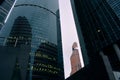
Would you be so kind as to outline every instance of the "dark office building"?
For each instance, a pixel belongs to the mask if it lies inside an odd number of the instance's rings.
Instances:
[[[60,20],[59,16],[60,18],[59,9],[58,11],[57,9],[56,14],[58,17],[59,18],[55,20],[57,20],[57,40],[58,46],[57,44],[58,56],[58,64],[60,69],[61,69],[58,74],[60,75],[58,76],[61,76],[61,78],[61,80],[64,80],[64,67],[63,62],[63,55],[62,44],[62,40],[61,29]],[[63,76],[62,76],[61,75],[63,75]]]
[[[9,12],[15,1],[16,0],[1,0],[0,3],[0,29],[1,29],[5,22],[7,15],[8,17]]]
[[[80,41],[82,52],[83,58],[85,65],[85,67],[79,71],[79,72],[67,79],[70,80],[78,80],[75,77],[79,78],[79,80],[114,80],[116,79],[114,72],[120,72],[120,48],[119,50],[120,42],[120,22],[118,17],[115,13],[114,11],[106,1],[107,0],[71,0],[72,7],[77,30]],[[119,64],[116,64],[117,63]],[[79,77],[78,76],[79,74]]]
[[[114,11],[119,18],[120,18],[120,0],[107,0],[108,3]]]
[[[2,39],[3,40],[3,44],[0,45],[0,61],[4,61],[2,62],[1,63],[2,66],[0,68],[1,73],[0,74],[0,78],[3,80],[26,80],[28,67],[29,63],[28,65],[29,59],[29,54],[31,50],[31,36],[32,38],[31,30],[32,32],[30,25],[28,21],[25,17],[18,16],[15,20],[13,24],[12,29],[10,33],[9,37],[1,37],[0,40]]]
[[[29,49],[30,52],[26,52],[29,54],[29,60],[25,60],[29,63],[27,66],[27,75],[25,75],[26,79],[27,80],[64,80],[63,62],[62,53],[61,35],[58,34],[61,34],[59,20],[59,16],[56,12],[58,9],[58,1],[56,0],[33,0],[17,0],[16,4],[13,9],[5,25],[1,31],[0,36],[1,37],[0,42],[1,40],[0,44],[9,47],[13,47],[18,48],[23,47],[24,49],[24,45],[31,47]],[[13,68],[13,71],[15,73],[10,76],[13,78],[11,79],[16,79],[16,77],[12,77],[14,75],[20,77],[22,75],[18,76],[19,73],[19,70],[17,67],[15,71]],[[49,59],[53,58],[54,61],[47,60]],[[15,58],[14,65],[16,61],[17,63],[17,58],[16,60]],[[44,57],[40,57],[41,53],[43,56]],[[20,64],[19,64],[15,66],[19,67]],[[2,38],[8,38],[7,40]],[[16,72],[18,72],[18,74],[15,75]],[[10,39],[12,38],[13,40],[11,41]],[[48,75],[49,72],[49,77]],[[46,66],[47,64],[47,68]],[[10,74],[12,73],[8,73]],[[8,78],[7,80],[9,80]],[[15,39],[17,40],[14,40]],[[39,60],[41,61],[38,61]]]
[[[3,80],[14,80],[18,79],[17,80],[21,79],[22,80],[26,80],[27,73],[28,63],[29,61],[27,60],[29,60],[30,46],[26,45],[22,45],[21,47],[14,47],[4,46],[0,45],[0,66],[1,64],[0,68],[0,72],[1,70],[0,75],[0,79]]]
[[[27,45],[31,45],[32,31],[32,30],[28,21],[26,18],[27,17],[24,17],[18,16],[14,23],[11,31],[8,39],[6,44],[8,45],[6,46],[12,46],[16,47],[17,45],[17,47],[22,45],[25,44]]]
[[[32,76],[32,80],[61,80],[58,73],[59,73],[60,69],[58,66],[59,66],[58,63],[58,57],[57,53],[58,55],[57,46],[56,45],[49,42],[45,42],[41,43],[41,44],[38,49],[35,53],[34,62]]]
[[[6,0],[1,0],[0,5],[5,1]]]

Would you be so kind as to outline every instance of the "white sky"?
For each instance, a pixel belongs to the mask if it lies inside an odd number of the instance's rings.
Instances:
[[[71,7],[70,0],[59,0],[60,14],[61,18],[61,22],[62,36],[63,50],[64,64],[64,66],[65,78],[69,77],[71,70],[70,57],[72,53],[72,44],[75,42],[79,43],[77,36],[77,34],[74,21],[72,12]],[[81,57],[83,56],[81,56],[81,52],[79,49],[79,52],[81,60],[82,65],[83,67],[83,61]],[[79,48],[80,50],[80,47]]]

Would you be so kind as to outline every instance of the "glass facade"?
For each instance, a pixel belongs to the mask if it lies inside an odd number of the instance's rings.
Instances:
[[[32,28],[31,30],[30,24],[26,18],[24,17],[18,16],[14,23],[11,31],[8,39],[7,40],[6,45],[8,46],[12,46],[16,47],[17,46],[21,46],[23,44],[30,45],[31,44],[32,32]]]
[[[108,3],[115,12],[118,17],[120,18],[120,0],[107,0]]]
[[[0,2],[0,29],[1,29],[5,22],[5,20],[9,12],[15,1],[16,0],[3,0],[1,1]]]
[[[56,45],[49,42],[45,42],[41,43],[41,44],[35,53],[34,63],[33,68],[32,76],[32,80],[44,80],[42,79],[51,80],[56,80],[54,79],[62,80],[58,78],[59,76],[59,74],[58,74],[61,69],[57,66],[59,66],[57,62],[58,60],[57,56],[58,58],[57,51],[57,46]]]
[[[56,0],[50,0],[52,1],[46,0],[36,0],[38,1],[30,0],[18,0],[15,5],[5,25],[1,31],[0,35],[1,37],[0,42],[1,40],[1,47],[8,48],[13,48],[14,53],[17,53],[14,48],[17,48],[23,50],[20,48],[24,48],[23,51],[26,47],[27,46],[28,47],[26,55],[27,59],[25,63],[23,64],[27,66],[27,67],[23,69],[21,66],[23,65],[21,61],[20,60],[20,56],[17,56],[17,58],[14,57],[14,62],[12,67],[14,72],[17,72],[17,70],[15,71],[14,69],[18,69],[17,68],[15,68],[19,66],[14,67],[17,61],[18,59],[18,63],[21,70],[25,72],[19,72],[20,75],[16,75],[12,74],[13,76],[11,77],[16,79],[16,77],[15,76],[21,77],[22,80],[64,80],[63,62],[62,53],[61,38],[61,34],[59,22],[60,24],[60,22],[58,13],[56,13],[58,9],[58,1]],[[10,79],[5,79],[8,80]]]
[[[116,71],[120,72],[120,68],[119,70],[120,64],[120,35],[120,22],[118,14],[120,13],[118,9],[118,5],[116,5],[116,10],[111,7],[106,0],[71,0],[72,7],[74,15],[74,17],[78,34],[82,51],[83,59],[85,64],[85,68],[78,72],[78,74],[84,75],[78,78],[83,78],[83,80],[87,79],[85,76],[91,77],[88,79],[94,80],[98,79],[96,77],[102,78],[98,80],[115,80],[115,77],[113,72]],[[89,76],[88,73],[92,71],[90,70],[93,70],[93,75]],[[112,2],[116,1],[116,4],[119,4],[119,0],[111,0]],[[118,63],[117,65],[115,64]],[[76,77],[75,75],[74,77]],[[99,74],[96,74],[97,73]],[[105,75],[107,76],[104,76]]]
[[[95,53],[99,51],[103,48],[118,41],[120,38],[120,23],[119,19],[114,12],[110,7],[105,0],[91,0],[93,1],[86,0],[84,1],[80,0],[78,1],[74,1],[76,10],[76,15],[77,13],[79,24],[80,22],[80,27],[82,34],[82,35],[84,39],[86,49],[88,53],[89,58],[90,57],[89,61],[90,60],[94,59],[95,56],[92,56],[97,54],[94,54],[93,55],[90,53]]]

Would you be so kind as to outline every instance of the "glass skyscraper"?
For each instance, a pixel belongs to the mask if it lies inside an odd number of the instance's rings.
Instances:
[[[14,75],[15,73],[12,73],[12,79],[16,79],[16,77],[15,76],[21,77],[22,80],[64,80],[63,61],[62,54],[61,37],[60,24],[58,8],[58,1],[56,0],[46,0],[48,1],[42,0],[17,0],[17,1],[5,25],[1,31],[0,35],[1,37],[0,42],[1,40],[1,46],[7,49],[8,48],[13,48],[13,52],[16,53],[17,53],[15,48],[20,49],[22,48],[25,49],[27,45],[28,46],[26,50],[27,58],[26,62],[23,64],[27,66],[24,70],[25,72],[19,72],[19,68],[23,71],[22,64],[25,61],[20,61],[20,56],[14,57],[14,59],[12,63],[10,64],[13,64],[12,69],[14,72],[18,72],[17,74],[21,74],[19,75]],[[17,69],[17,70],[13,70],[15,69]],[[25,75],[22,74],[24,73]]]
[[[0,30],[2,28],[4,24],[9,13],[15,1],[16,0],[1,0],[0,3]]]
[[[11,31],[8,39],[6,45],[8,46],[12,46],[16,47],[17,46],[21,46],[23,44],[30,45],[31,44],[32,32],[32,28],[31,30],[30,24],[26,18],[24,17],[18,16],[14,23]]]
[[[115,80],[116,76],[115,78],[116,75],[112,74],[117,71],[118,72],[120,72],[120,47],[119,49],[120,43],[120,22],[119,18],[116,14],[116,13],[111,7],[106,0],[71,0],[72,7],[76,24],[77,31],[79,36],[81,46],[83,58],[85,65],[85,67],[79,71],[76,75],[80,74],[81,76],[81,80],[88,80],[86,79],[95,80]],[[93,74],[90,75],[88,74],[92,72]],[[72,79],[71,79],[69,80],[74,80]],[[115,64],[118,63],[117,65]],[[89,76],[87,77],[84,76]],[[75,76],[74,77],[75,79]]]
[[[120,18],[120,0],[107,0],[108,3],[115,12],[118,17]]]

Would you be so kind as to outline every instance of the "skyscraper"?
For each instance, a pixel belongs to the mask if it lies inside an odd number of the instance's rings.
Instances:
[[[72,54],[70,59],[71,61],[71,74],[69,75],[71,75],[78,71],[82,68],[80,60],[79,53],[77,47],[78,47],[76,42],[74,42],[72,48],[73,53]]]
[[[14,79],[22,80],[26,80],[27,73],[28,67],[29,69],[28,65],[29,59],[29,54],[31,50],[31,38],[32,36],[31,31],[32,31],[29,23],[26,17],[22,16],[24,17],[18,16],[15,20],[12,27],[11,31],[9,35],[9,37],[0,37],[0,39],[3,39],[3,46],[1,43],[0,48],[1,48],[0,51],[1,52],[0,61],[4,61],[5,63],[0,62],[2,66],[0,67],[0,71],[5,71],[1,73],[0,74],[0,78],[4,80],[16,80]],[[5,77],[6,76],[8,77]]]
[[[33,68],[32,76],[32,80],[45,80],[43,79],[50,80],[55,80],[53,79],[61,80],[59,76],[61,76],[57,73],[60,73],[60,68],[57,66],[59,66],[58,63],[57,46],[55,44],[48,42],[42,42],[38,49],[35,53],[34,63]]]
[[[3,43],[5,44],[6,42],[6,45],[3,46],[12,47],[13,43],[17,43],[14,46],[14,47],[21,48],[19,47],[24,47],[24,45],[29,45],[30,43],[30,52],[25,53],[28,54],[29,54],[29,60],[26,60],[30,63],[29,64],[27,68],[27,75],[25,76],[27,80],[53,80],[57,79],[58,80],[62,80],[64,79],[63,66],[62,52],[61,50],[62,46],[60,46],[61,44],[59,40],[61,40],[61,36],[58,36],[58,33],[62,32],[60,30],[59,32],[60,24],[58,27],[59,21],[59,17],[58,13],[56,13],[58,9],[58,1],[56,0],[47,1],[43,0],[35,0],[37,1],[31,0],[18,0],[9,17],[5,26],[2,30],[0,34],[2,38]],[[16,41],[12,41],[12,42],[8,39],[12,38],[10,37],[18,39]],[[7,40],[5,39],[4,41],[3,38],[8,38]],[[40,56],[42,53],[42,57]],[[21,44],[25,44],[23,45]]]
[[[12,7],[15,2],[15,0],[1,0],[0,3],[0,29],[1,29],[5,22],[6,18],[8,15]]]
[[[120,18],[120,0],[107,0],[108,3],[114,11],[119,18]]]
[[[71,0],[72,7],[76,24],[77,31],[79,36],[81,46],[83,58],[85,64],[85,68],[81,70],[79,74],[81,74],[81,80],[87,79],[98,80],[115,80],[114,71],[116,71],[120,72],[119,66],[120,66],[119,61],[120,63],[120,51],[119,47],[120,39],[120,22],[118,17],[115,13],[115,12],[106,1],[107,0],[91,0],[93,1],[87,0]],[[89,75],[87,74],[91,72],[92,69],[93,74]],[[89,76],[89,78],[84,76]],[[117,65],[115,64],[118,63]],[[96,74],[97,73],[99,74]]]
[[[18,16],[14,23],[11,31],[7,42],[6,45],[9,46],[15,46],[13,47],[24,45],[22,44],[31,45],[32,32],[32,28],[31,30],[30,24],[26,18],[27,17],[24,17]]]

